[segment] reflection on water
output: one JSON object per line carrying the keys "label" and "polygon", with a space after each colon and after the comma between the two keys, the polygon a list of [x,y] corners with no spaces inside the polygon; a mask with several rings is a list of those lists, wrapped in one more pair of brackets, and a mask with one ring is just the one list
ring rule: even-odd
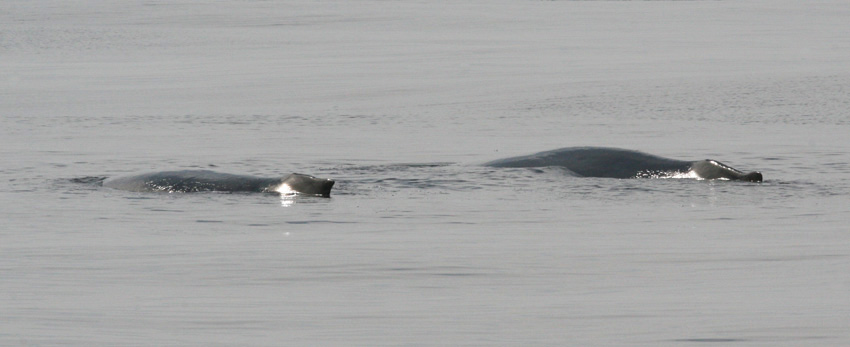
{"label": "reflection on water", "polygon": [[280,194],[280,200],[281,206],[285,207],[289,207],[294,205],[296,202],[295,194],[289,195]]}

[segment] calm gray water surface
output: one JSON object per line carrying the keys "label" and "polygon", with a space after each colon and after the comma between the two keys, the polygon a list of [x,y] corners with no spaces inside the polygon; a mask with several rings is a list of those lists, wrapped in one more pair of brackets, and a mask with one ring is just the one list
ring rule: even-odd
{"label": "calm gray water surface", "polygon": [[[313,2],[215,1],[12,1],[0,3],[0,328],[0,345],[222,345],[643,345],[840,346],[850,344],[850,197],[850,129],[848,5],[843,1],[785,2],[688,2],[468,1],[442,5],[408,1]],[[570,177],[555,169],[493,169],[477,165],[490,160],[568,146],[620,146],[678,159],[716,159],[743,170],[762,170],[763,184],[683,179],[627,180]],[[72,182],[73,178],[192,168],[267,176],[301,172],[338,180],[331,198],[286,199],[264,194],[149,194],[118,191]]]}

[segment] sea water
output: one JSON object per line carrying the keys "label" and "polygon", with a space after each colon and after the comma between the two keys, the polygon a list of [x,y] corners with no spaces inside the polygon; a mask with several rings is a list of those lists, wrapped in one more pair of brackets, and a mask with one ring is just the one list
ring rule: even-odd
{"label": "sea water", "polygon": [[[0,345],[385,346],[412,345],[643,345],[838,346],[850,344],[850,182],[849,5],[842,1],[793,2],[761,1],[462,1],[448,3],[411,1],[43,1],[0,1]],[[764,183],[675,179],[614,179],[573,177],[557,169],[499,169],[479,166],[486,161],[569,146],[613,146],[684,160],[714,159],[745,171],[762,171]],[[203,169],[270,177],[299,172],[337,180],[330,199],[263,194],[180,194],[123,192],[73,180],[175,169]]]}

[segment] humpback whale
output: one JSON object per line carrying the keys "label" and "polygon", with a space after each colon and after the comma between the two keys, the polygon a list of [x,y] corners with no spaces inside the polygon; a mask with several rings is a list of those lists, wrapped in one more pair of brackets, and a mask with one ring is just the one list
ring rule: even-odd
{"label": "humpback whale", "polygon": [[578,176],[587,177],[626,178],[659,177],[671,177],[675,175],[692,173],[702,179],[720,179],[762,182],[762,174],[756,171],[745,173],[715,160],[685,161],[665,158],[637,151],[615,148],[593,147],[568,147],[524,156],[514,157],[492,161],[484,164],[485,166],[511,168],[538,167],[562,167]]}
{"label": "humpback whale", "polygon": [[281,178],[266,178],[244,175],[221,173],[208,170],[184,170],[180,171],[169,171],[148,173],[137,175],[104,179],[103,186],[116,189],[138,192],[200,192],[211,191],[234,192],[254,192],[320,196],[325,197],[330,197],[330,193],[335,181],[302,174],[294,173]]}

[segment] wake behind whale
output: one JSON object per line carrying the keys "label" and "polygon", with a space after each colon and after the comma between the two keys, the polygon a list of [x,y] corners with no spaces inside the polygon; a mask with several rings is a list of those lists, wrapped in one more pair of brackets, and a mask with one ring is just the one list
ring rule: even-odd
{"label": "wake behind whale", "polygon": [[561,167],[579,176],[586,177],[631,178],[674,177],[684,175],[693,174],[702,179],[720,179],[762,182],[762,173],[755,171],[746,173],[714,160],[685,161],[665,158],[637,151],[615,148],[593,147],[568,147],[525,156],[513,157],[492,161],[484,164],[485,166],[510,168],[551,167]]}
{"label": "wake behind whale", "polygon": [[310,195],[328,197],[335,181],[302,174],[294,173],[281,178],[267,178],[252,176],[223,173],[207,170],[184,170],[180,171],[171,171],[155,172],[123,177],[109,178],[102,181],[102,186],[110,188],[138,192],[204,192],[208,191],[237,192],[278,193],[285,195]]}

